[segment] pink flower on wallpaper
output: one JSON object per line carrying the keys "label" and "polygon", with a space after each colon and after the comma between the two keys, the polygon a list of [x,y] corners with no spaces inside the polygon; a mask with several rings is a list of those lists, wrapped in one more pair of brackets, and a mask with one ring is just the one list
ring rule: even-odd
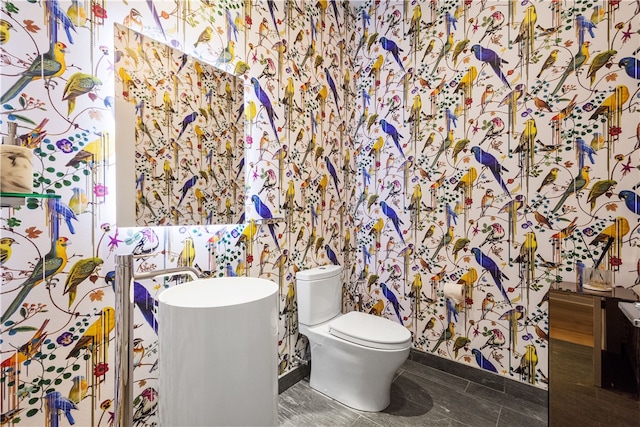
{"label": "pink flower on wallpaper", "polygon": [[105,186],[101,184],[96,184],[94,187],[93,191],[95,196],[98,197],[104,197],[108,195],[108,188]]}

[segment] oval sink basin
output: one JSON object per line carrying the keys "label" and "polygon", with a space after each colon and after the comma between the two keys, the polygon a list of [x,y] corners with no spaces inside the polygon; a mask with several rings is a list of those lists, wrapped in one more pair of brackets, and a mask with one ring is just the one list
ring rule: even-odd
{"label": "oval sink basin", "polygon": [[278,311],[277,307],[278,285],[271,281],[257,278],[225,277],[198,280],[175,286],[160,293],[158,315],[159,421],[162,426],[205,426],[276,425],[277,419]]}
{"label": "oval sink basin", "polygon": [[277,284],[268,280],[256,278],[229,277],[196,280],[172,287],[161,292],[158,298],[159,302],[176,307],[207,308],[231,306],[251,303],[269,297],[278,291]]}

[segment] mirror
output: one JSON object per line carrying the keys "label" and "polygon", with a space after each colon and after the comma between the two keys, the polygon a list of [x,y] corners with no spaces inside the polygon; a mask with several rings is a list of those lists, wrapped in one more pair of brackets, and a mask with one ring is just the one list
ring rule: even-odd
{"label": "mirror", "polygon": [[115,23],[114,28],[114,56],[116,131],[116,182],[118,206],[116,222],[120,227],[133,226],[205,225],[240,223],[244,221],[244,125],[243,102],[244,87],[241,79],[194,58],[179,50]]}

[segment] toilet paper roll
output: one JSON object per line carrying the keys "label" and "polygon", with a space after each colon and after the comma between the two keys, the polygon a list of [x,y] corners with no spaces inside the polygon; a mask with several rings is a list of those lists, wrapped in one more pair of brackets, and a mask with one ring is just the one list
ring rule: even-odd
{"label": "toilet paper roll", "polygon": [[30,148],[14,145],[2,144],[0,147],[0,170],[2,170],[2,178],[0,181],[0,191],[12,193],[33,193],[33,169],[32,162],[33,152]]}
{"label": "toilet paper roll", "polygon": [[443,290],[444,290],[444,294],[445,298],[449,298],[455,302],[456,305],[464,301],[464,290],[463,286],[455,283],[445,283]]}

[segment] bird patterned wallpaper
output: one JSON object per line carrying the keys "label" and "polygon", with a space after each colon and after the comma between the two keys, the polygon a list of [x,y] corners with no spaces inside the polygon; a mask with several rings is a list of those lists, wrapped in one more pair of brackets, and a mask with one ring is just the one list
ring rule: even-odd
{"label": "bird patterned wallpaper", "polygon": [[[554,281],[579,281],[583,269],[598,266],[613,270],[616,284],[639,290],[638,252],[640,115],[638,109],[640,7],[637,0],[371,1],[235,1],[28,0],[2,2],[0,34],[2,133],[13,120],[24,145],[34,147],[34,193],[55,193],[60,199],[26,198],[22,207],[3,207],[0,215],[2,288],[0,410],[3,421],[21,425],[110,425],[114,413],[114,255],[134,252],[137,272],[190,264],[208,274],[265,277],[279,284],[279,373],[288,373],[307,352],[296,325],[295,272],[326,263],[343,265],[344,310],[360,310],[396,320],[413,332],[414,348],[545,389],[548,382],[548,291]],[[143,75],[124,81],[117,62],[151,61],[161,44],[183,51],[197,60],[240,76],[244,92],[244,224],[121,228],[114,223],[119,201],[115,192],[114,111],[116,87],[146,85]],[[137,426],[157,423],[157,293],[175,281],[144,281],[134,285],[135,317],[134,417]],[[133,53],[116,47],[114,23],[145,35]],[[187,138],[178,135],[184,115],[166,123],[183,149]],[[154,141],[161,133],[150,125],[156,113],[148,109],[141,116]],[[163,203],[145,195],[138,208],[162,211]],[[160,82],[146,78],[157,91],[173,93],[173,82]],[[464,287],[462,300],[445,294],[454,284]],[[172,57],[168,68],[180,66],[180,57]],[[146,180],[142,191],[153,191]]]}
{"label": "bird patterned wallpaper", "polygon": [[[135,155],[135,186],[136,200],[135,220],[127,225],[196,225],[243,222],[244,202],[244,134],[238,125],[243,113],[243,86],[235,76],[198,61],[185,53],[118,24],[115,29],[115,65],[119,78],[116,87],[116,109],[120,106],[119,102],[133,104],[136,120],[130,127],[121,122],[116,133],[118,138],[130,139],[134,137],[136,143],[134,152],[124,152],[124,156]],[[132,179],[124,173],[123,181],[132,183]],[[126,114],[132,108],[123,107]]]}

